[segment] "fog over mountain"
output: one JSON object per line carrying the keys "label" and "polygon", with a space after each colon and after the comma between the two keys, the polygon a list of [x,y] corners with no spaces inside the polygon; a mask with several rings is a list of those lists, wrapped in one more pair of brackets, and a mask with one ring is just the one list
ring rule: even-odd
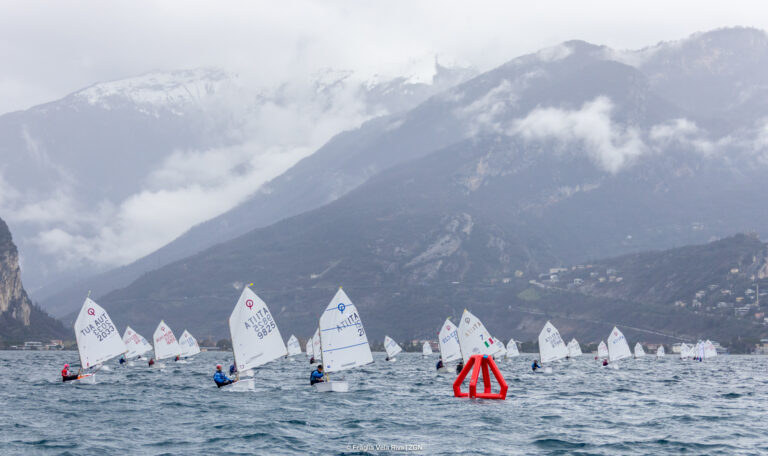
{"label": "fog over mountain", "polygon": [[[359,299],[361,310],[375,316],[368,328],[376,338],[381,336],[393,308],[421,316],[398,326],[403,338],[424,330],[423,320],[439,314],[435,322],[468,306],[486,309],[501,328],[522,323],[518,314],[503,311],[502,301],[515,305],[516,297],[492,286],[518,276],[529,277],[549,268],[625,253],[701,242],[742,231],[767,232],[768,216],[762,211],[768,162],[768,105],[753,102],[764,94],[761,77],[768,67],[768,41],[764,32],[752,29],[723,29],[635,51],[620,51],[575,40],[518,58],[436,95],[408,111],[371,120],[358,129],[340,134],[230,211],[196,227],[154,255],[165,259],[212,244],[209,249],[145,274],[129,286],[102,296],[102,302],[116,314],[145,325],[172,314],[179,325],[221,335],[226,314],[242,285],[250,281],[278,308],[288,330],[310,332],[318,310],[340,283]],[[65,298],[71,290],[57,294],[56,307],[71,310],[73,305]],[[463,293],[451,294],[453,283],[464,285]],[[117,283],[117,272],[102,276]]]}
{"label": "fog over mountain", "polygon": [[297,78],[275,87],[265,87],[224,70],[212,68],[153,73],[122,80],[95,84],[55,102],[0,116],[0,156],[7,157],[0,168],[0,210],[10,223],[20,247],[25,278],[31,290],[59,281],[65,282],[130,262],[168,243],[192,226],[236,207],[267,181],[277,176],[339,132],[357,126],[368,119],[405,110],[434,93],[473,76],[471,69],[443,67],[436,63],[433,81],[422,82],[406,78],[361,80],[350,72],[327,70],[304,79]]}

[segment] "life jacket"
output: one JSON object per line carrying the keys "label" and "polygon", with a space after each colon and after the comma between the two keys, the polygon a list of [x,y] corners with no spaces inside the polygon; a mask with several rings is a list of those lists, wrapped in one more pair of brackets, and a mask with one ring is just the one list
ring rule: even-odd
{"label": "life jacket", "polygon": [[62,377],[66,377],[70,375],[68,369],[69,368],[63,368],[61,372]]}

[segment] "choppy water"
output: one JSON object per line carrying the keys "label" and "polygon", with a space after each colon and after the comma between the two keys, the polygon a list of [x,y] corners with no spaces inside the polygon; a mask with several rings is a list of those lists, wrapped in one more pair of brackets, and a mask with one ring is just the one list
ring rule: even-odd
{"label": "choppy water", "polygon": [[501,363],[509,388],[507,401],[457,399],[452,396],[452,376],[438,376],[434,370],[437,355],[425,359],[419,354],[399,354],[396,364],[384,363],[382,354],[374,354],[376,364],[345,375],[353,391],[346,394],[317,394],[308,385],[310,367],[306,359],[275,362],[257,371],[257,392],[228,394],[217,389],[211,379],[215,362],[229,362],[227,353],[201,353],[190,364],[172,365],[160,372],[137,367],[98,373],[98,385],[62,384],[57,375],[63,363],[76,361],[76,352],[0,352],[2,420],[0,427],[0,454],[17,454],[416,454],[420,452],[377,451],[375,445],[420,445],[423,454],[657,454],[685,452],[691,454],[751,454],[768,452],[768,357],[724,356],[701,363],[667,357],[659,362],[653,357],[623,362],[621,371],[603,369],[589,356],[556,365],[554,376],[530,374],[531,355]]}

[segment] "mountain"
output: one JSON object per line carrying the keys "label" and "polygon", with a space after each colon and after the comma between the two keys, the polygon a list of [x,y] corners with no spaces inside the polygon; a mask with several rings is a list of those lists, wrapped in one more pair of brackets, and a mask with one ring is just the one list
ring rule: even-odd
{"label": "mountain", "polygon": [[[190,226],[217,215],[234,206],[341,130],[356,127],[367,119],[409,109],[432,94],[474,74],[472,70],[437,66],[433,81],[426,83],[402,77],[364,81],[349,72],[326,70],[304,80],[287,81],[275,87],[264,87],[242,76],[214,68],[159,72],[90,86],[51,103],[0,116],[0,156],[5,157],[0,172],[0,207],[19,241],[25,277],[35,297],[42,302],[83,277],[135,260],[179,236]],[[78,287],[74,301],[82,300],[83,290],[105,291],[128,283],[140,273],[229,238],[223,232],[199,245],[197,240],[181,249],[167,249],[134,268],[138,271],[112,283],[106,277]],[[56,313],[59,306],[46,306]]]}
{"label": "mountain", "polygon": [[[766,162],[760,145],[762,130],[752,117],[732,120],[740,126],[725,136],[705,128],[708,116],[659,92],[639,62],[649,62],[648,50],[620,54],[605,47],[575,41],[519,58],[435,96],[410,111],[370,121],[359,129],[341,134],[264,187],[240,207],[186,234],[209,239],[243,221],[262,227],[151,272],[99,300],[123,319],[151,328],[161,317],[201,333],[224,334],[224,321],[243,283],[253,282],[289,331],[309,333],[316,323],[317,310],[340,283],[359,305],[372,335],[379,338],[387,328],[398,337],[428,336],[444,317],[470,306],[492,316],[489,326],[495,335],[511,328],[532,332],[546,312],[564,313],[561,305],[571,296],[551,295],[529,302],[518,296],[529,286],[513,279],[553,267],[626,253],[702,242],[738,231],[765,230],[768,220],[761,208]],[[622,322],[635,326],[651,313],[680,333],[699,333],[710,317],[670,319],[664,303],[639,307],[635,301],[581,295],[572,326],[595,338],[618,315],[635,318]],[[749,38],[756,32],[734,28],[725,35]],[[724,79],[724,92],[742,82]],[[689,38],[694,41],[712,38],[706,34]],[[675,42],[663,49],[686,49]]]}
{"label": "mountain", "polygon": [[18,260],[18,253],[6,223],[0,218],[0,345],[7,345],[14,343],[20,343],[31,339],[44,340],[54,338],[65,338],[71,335],[60,322],[50,317],[38,307],[32,303],[22,285],[21,276]]}

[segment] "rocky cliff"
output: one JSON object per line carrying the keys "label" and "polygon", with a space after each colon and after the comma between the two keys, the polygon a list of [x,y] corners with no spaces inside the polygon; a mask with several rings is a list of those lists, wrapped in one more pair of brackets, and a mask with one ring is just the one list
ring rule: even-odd
{"label": "rocky cliff", "polygon": [[0,344],[19,342],[31,338],[41,338],[66,337],[67,332],[60,322],[50,317],[32,303],[22,285],[18,254],[9,229],[6,223],[0,218]]}

